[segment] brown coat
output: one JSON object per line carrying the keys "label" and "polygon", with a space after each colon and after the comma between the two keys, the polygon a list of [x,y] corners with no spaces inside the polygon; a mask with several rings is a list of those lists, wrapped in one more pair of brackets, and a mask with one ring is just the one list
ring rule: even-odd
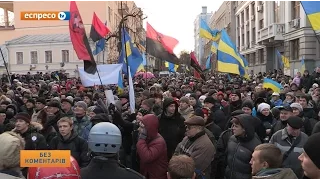
{"label": "brown coat", "polygon": [[192,157],[195,162],[196,170],[200,170],[204,175],[206,178],[210,178],[211,164],[212,160],[213,162],[215,152],[216,152],[215,148],[213,144],[209,138],[203,131],[203,133],[199,132],[195,137],[191,138],[185,137],[178,145],[175,151],[175,155],[184,154],[189,156]]}

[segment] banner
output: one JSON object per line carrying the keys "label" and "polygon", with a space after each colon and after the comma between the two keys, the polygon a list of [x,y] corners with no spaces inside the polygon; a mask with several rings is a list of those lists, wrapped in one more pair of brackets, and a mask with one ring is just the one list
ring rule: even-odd
{"label": "banner", "polygon": [[130,71],[130,67],[129,70],[129,74],[128,72],[129,76],[129,97],[130,107],[131,113],[135,113],[135,99],[134,90],[133,83]]}
{"label": "banner", "polygon": [[79,68],[79,75],[82,83],[84,87],[88,87],[96,85],[101,85],[100,78],[99,80],[98,71],[103,85],[113,84],[117,84],[118,82],[119,71],[122,70],[122,64],[107,64],[105,65],[99,65],[97,66],[98,72],[97,72],[94,74],[85,73],[84,68]]}

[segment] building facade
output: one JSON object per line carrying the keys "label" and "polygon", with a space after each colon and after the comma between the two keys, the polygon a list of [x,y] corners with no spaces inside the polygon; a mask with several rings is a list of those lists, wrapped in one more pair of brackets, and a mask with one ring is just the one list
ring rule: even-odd
{"label": "building facade", "polygon": [[279,68],[278,58],[276,54],[277,50],[283,55],[289,58],[290,64],[290,71],[284,73],[292,76],[301,69],[301,59],[304,58],[306,63],[306,69],[312,70],[318,64],[319,56],[319,44],[302,7],[299,1],[290,1],[286,2],[282,1],[237,1],[236,4],[236,45],[241,54],[249,61],[249,70],[255,73],[268,71]]}
{"label": "building facade", "polygon": [[[26,1],[0,1],[0,8],[3,8],[5,12],[5,26],[0,26],[0,44],[3,50],[5,42],[18,38],[22,38],[26,35],[34,35],[69,34],[68,21],[30,21],[20,20],[20,13],[24,11],[69,11],[69,1],[54,2]],[[84,23],[87,34],[91,33],[90,31],[93,13],[94,11],[101,20],[101,21],[106,22],[108,27],[112,33],[116,33],[119,29],[119,24],[123,16],[124,16],[138,12],[142,13],[141,9],[137,7],[133,1],[122,1],[122,8],[121,5],[121,1],[78,1],[77,5]],[[117,63],[119,54],[118,48],[119,42],[119,38],[110,38],[107,43],[106,48],[104,53],[100,53],[96,58],[97,63]],[[128,27],[129,33],[134,41],[143,44],[145,40],[143,36],[144,32],[141,16],[138,15],[134,17],[129,16],[125,22],[126,27]],[[8,11],[13,12],[14,14],[14,24],[8,24]],[[69,44],[69,49],[72,49],[72,44]],[[70,52],[70,54],[74,54],[76,52]],[[13,58],[9,54],[7,57]],[[83,66],[82,63],[78,66]],[[33,50],[37,52],[37,49]]]}
{"label": "building facade", "polygon": [[202,64],[201,58],[202,59],[204,58],[203,53],[204,55],[204,45],[206,44],[206,40],[200,37],[200,21],[201,19],[205,20],[209,25],[209,21],[212,15],[212,13],[208,13],[207,11],[207,7],[205,6],[202,7],[202,12],[197,16],[194,22],[194,34],[195,46],[194,50],[196,57],[200,64],[201,66]]}

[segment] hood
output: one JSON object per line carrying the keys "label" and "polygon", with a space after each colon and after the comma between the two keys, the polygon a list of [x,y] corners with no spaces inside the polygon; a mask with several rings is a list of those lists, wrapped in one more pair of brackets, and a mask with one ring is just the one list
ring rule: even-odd
{"label": "hood", "polygon": [[236,118],[240,121],[240,122],[242,126],[245,130],[246,135],[244,136],[246,137],[240,137],[239,136],[240,140],[246,141],[249,141],[254,138],[255,131],[255,127],[258,125],[259,121],[262,122],[259,119],[254,117],[250,115],[244,114],[240,114],[240,115],[233,117]]}
{"label": "hood", "polygon": [[165,98],[165,100],[163,102],[163,113],[165,113],[168,106],[172,104],[175,104],[176,108],[175,114],[179,113],[178,112],[178,108],[179,106],[177,102],[172,98]]}
{"label": "hood", "polygon": [[255,175],[257,176],[253,176],[253,179],[297,179],[296,175],[295,174],[290,168],[277,168],[275,169],[265,169],[260,171]]}
{"label": "hood", "polygon": [[10,104],[6,107],[6,111],[9,107],[10,108],[14,109],[15,113],[13,114],[17,114],[17,106],[14,104]]}
{"label": "hood", "polygon": [[159,122],[158,117],[152,114],[147,114],[149,115],[145,115],[142,119],[142,122],[144,125],[147,131],[147,139],[150,140],[154,139],[158,134]]}
{"label": "hood", "polygon": [[75,139],[77,137],[77,133],[73,130],[72,129],[71,136],[67,139],[65,140],[61,135],[59,132],[57,135],[59,140],[64,143],[69,143]]}

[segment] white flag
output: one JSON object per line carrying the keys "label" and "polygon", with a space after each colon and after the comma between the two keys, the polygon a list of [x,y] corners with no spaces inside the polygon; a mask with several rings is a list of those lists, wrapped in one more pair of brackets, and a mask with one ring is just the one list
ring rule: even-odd
{"label": "white flag", "polygon": [[130,107],[131,113],[135,113],[135,97],[134,92],[133,83],[130,71],[130,67],[127,69],[129,70],[128,75],[129,73],[129,95]]}
{"label": "white flag", "polygon": [[[79,68],[79,75],[83,86],[88,87],[96,85],[101,85],[101,82],[102,82],[103,85],[116,84],[118,83],[119,73],[120,70],[122,70],[122,64],[107,64],[105,65],[97,65],[97,68],[98,72],[97,72],[94,74],[93,75],[85,72],[83,67],[81,68]],[[100,79],[99,80],[98,71],[99,73],[101,80],[100,82]]]}

